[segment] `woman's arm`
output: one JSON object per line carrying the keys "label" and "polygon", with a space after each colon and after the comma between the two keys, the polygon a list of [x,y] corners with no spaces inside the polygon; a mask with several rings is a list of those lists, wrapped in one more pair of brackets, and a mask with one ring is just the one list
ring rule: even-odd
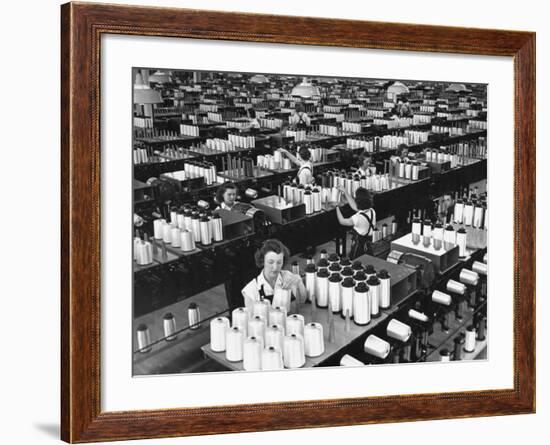
{"label": "woman's arm", "polygon": [[354,226],[354,222],[353,222],[352,218],[344,218],[343,215],[342,215],[339,207],[336,207],[336,212],[339,223],[344,226]]}
{"label": "woman's arm", "polygon": [[280,151],[286,155],[289,159],[290,161],[299,166],[302,166],[303,162],[297,158],[285,149],[281,147]]}
{"label": "woman's arm", "polygon": [[345,195],[346,199],[350,206],[354,211],[358,211],[358,209],[355,200],[348,192],[344,187],[340,187],[339,190]]}

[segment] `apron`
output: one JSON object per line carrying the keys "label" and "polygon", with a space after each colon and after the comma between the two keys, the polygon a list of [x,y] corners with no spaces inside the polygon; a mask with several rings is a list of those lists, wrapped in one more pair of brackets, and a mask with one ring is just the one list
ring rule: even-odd
{"label": "apron", "polygon": [[296,299],[290,290],[286,296],[286,292],[278,292],[277,288],[273,289],[274,293],[273,295],[266,295],[263,283],[260,287],[257,276],[256,279],[256,284],[259,291],[260,300],[268,300],[274,306],[280,306],[284,307],[290,313],[290,303]]}
{"label": "apron", "polygon": [[355,230],[353,230],[352,239],[352,245],[350,253],[350,259],[353,260],[365,254],[372,255],[372,236],[371,232],[374,228],[374,224],[372,222],[372,218],[365,213],[359,211],[359,214],[365,218],[369,224],[369,227],[366,235],[361,235]]}
{"label": "apron", "polygon": [[310,183],[308,184],[302,184],[303,185],[314,185],[315,183],[315,181],[313,177],[313,172],[311,166],[307,165],[303,165],[298,169],[296,180],[299,185],[300,183],[301,185],[300,178],[300,173],[304,170],[309,170],[312,176],[312,179]]}
{"label": "apron", "polygon": [[299,120],[297,124],[296,123],[296,128],[303,130],[307,129],[307,124],[303,119],[303,113],[300,113],[299,116],[300,119]]}

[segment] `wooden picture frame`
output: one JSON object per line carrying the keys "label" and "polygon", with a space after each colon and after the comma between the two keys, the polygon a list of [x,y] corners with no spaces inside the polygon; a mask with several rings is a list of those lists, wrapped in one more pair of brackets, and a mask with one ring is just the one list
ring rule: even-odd
{"label": "wooden picture frame", "polygon": [[[329,19],[97,4],[68,3],[61,6],[62,115],[61,142],[62,149],[61,170],[62,227],[61,260],[61,325],[62,331],[61,438],[70,443],[334,426],[358,424],[530,413],[535,412],[535,33],[526,32],[461,28]],[[450,393],[290,402],[217,407],[121,412],[102,412],[100,406],[100,180],[100,39],[103,34],[157,36],[398,50],[505,56],[513,56],[515,78],[514,294],[514,389]]]}

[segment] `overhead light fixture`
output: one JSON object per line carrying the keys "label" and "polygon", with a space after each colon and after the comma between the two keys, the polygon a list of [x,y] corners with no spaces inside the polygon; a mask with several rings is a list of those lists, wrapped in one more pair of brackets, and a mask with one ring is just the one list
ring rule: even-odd
{"label": "overhead light fixture", "polygon": [[161,71],[162,70],[157,70],[156,72],[149,76],[149,82],[153,82],[161,84],[171,82],[171,77],[169,73]]}

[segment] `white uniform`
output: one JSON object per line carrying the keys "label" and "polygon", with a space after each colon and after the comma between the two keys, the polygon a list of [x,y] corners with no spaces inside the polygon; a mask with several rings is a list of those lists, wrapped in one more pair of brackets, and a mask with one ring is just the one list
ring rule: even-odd
{"label": "white uniform", "polygon": [[[263,292],[266,297],[273,297],[275,291],[265,278],[262,270],[259,275],[248,283],[241,291],[244,298],[246,308],[251,311],[254,302],[261,300],[260,292],[263,288]],[[306,292],[305,287],[300,276],[293,273],[287,270],[281,270],[281,271],[275,283],[275,289],[279,288],[284,289],[290,289],[293,295],[297,296],[302,302]]]}
{"label": "white uniform", "polygon": [[232,210],[234,206],[237,202],[235,201],[232,207],[229,206],[223,202],[215,209],[222,209],[231,211]]}
{"label": "white uniform", "polygon": [[314,179],[313,174],[313,165],[310,161],[306,161],[300,167],[297,174],[298,183],[305,186],[312,184]]}
{"label": "white uniform", "polygon": [[[371,208],[372,209],[361,210],[352,215],[351,218],[354,224],[353,228],[359,235],[363,236],[368,235],[372,235],[373,230],[376,225],[376,214],[375,210]],[[363,215],[369,216],[372,222],[372,226],[369,222],[367,218]],[[362,213],[365,215],[360,214]]]}
{"label": "white uniform", "polygon": [[289,118],[289,123],[291,126],[294,125],[301,125],[310,126],[311,124],[311,120],[308,115],[304,112],[299,112],[301,113],[293,113]]}

